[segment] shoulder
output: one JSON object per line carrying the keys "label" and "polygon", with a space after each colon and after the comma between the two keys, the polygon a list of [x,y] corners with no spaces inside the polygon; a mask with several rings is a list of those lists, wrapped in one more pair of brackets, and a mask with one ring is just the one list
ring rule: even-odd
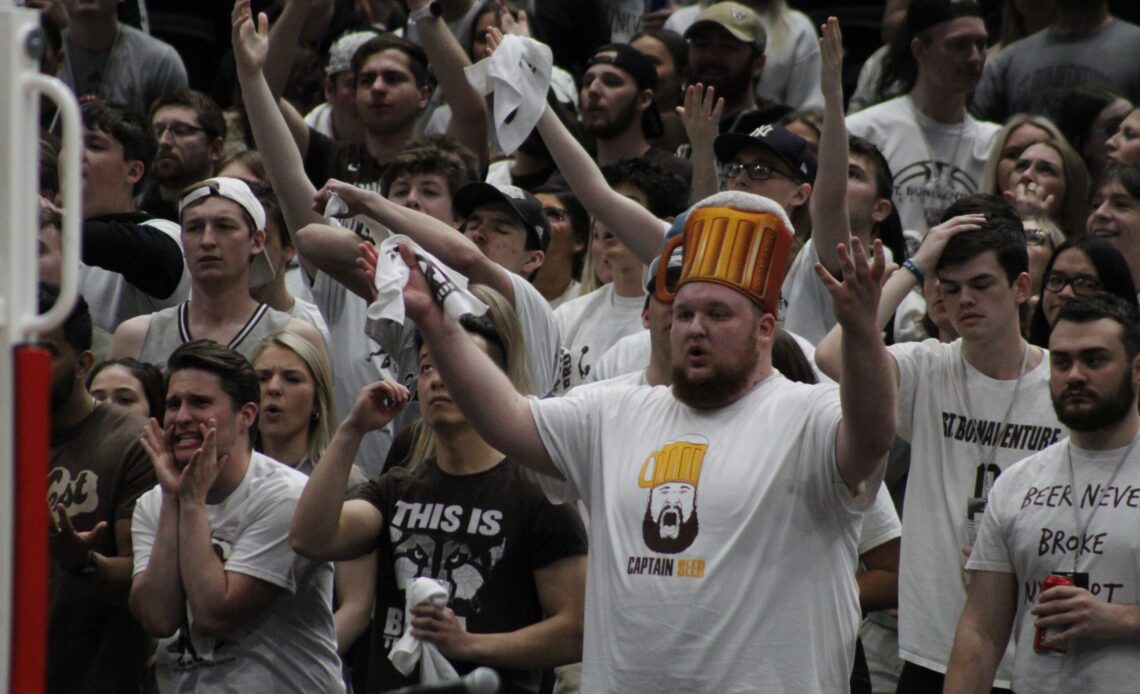
{"label": "shoulder", "polygon": [[247,476],[251,485],[250,490],[253,495],[274,502],[287,498],[298,498],[308,479],[307,475],[261,453],[252,451]]}
{"label": "shoulder", "polygon": [[152,217],[141,222],[140,225],[146,227],[158,230],[171,237],[181,245],[181,229],[180,225],[172,221],[158,217]]}
{"label": "shoulder", "polygon": [[127,24],[120,23],[120,29],[125,43],[129,43],[133,46],[141,47],[150,54],[148,58],[159,56],[168,59],[176,59],[180,65],[182,61],[176,50],[169,44]]}
{"label": "shoulder", "polygon": [[109,358],[138,357],[150,325],[153,313],[133,317],[120,324],[114,332],[108,356]]}

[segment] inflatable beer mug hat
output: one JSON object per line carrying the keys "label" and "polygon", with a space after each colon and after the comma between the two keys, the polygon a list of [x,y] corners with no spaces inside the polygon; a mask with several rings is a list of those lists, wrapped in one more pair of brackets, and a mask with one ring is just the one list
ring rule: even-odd
{"label": "inflatable beer mug hat", "polygon": [[[663,302],[672,302],[678,290],[688,282],[701,281],[724,285],[742,293],[775,317],[795,231],[783,208],[769,198],[741,191],[729,191],[715,194],[699,202],[677,218],[666,236],[666,242],[659,260],[654,291],[656,298]],[[681,251],[679,276],[674,287],[670,287],[669,269],[677,266],[677,250]]]}

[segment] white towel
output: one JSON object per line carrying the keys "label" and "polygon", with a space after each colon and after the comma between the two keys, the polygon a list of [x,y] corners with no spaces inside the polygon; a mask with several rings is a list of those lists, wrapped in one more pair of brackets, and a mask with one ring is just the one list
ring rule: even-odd
{"label": "white towel", "polygon": [[446,607],[449,592],[435,580],[427,577],[420,577],[413,580],[406,589],[406,603],[403,635],[394,645],[389,654],[389,659],[397,669],[406,676],[412,675],[417,663],[421,662],[420,683],[428,684],[459,679],[457,672],[447,659],[443,657],[434,643],[422,641],[411,635],[412,607],[424,604],[430,604],[440,607]]}
{"label": "white towel", "polygon": [[513,153],[531,133],[545,109],[547,93],[550,85],[553,62],[551,48],[532,39],[507,34],[492,55],[465,69],[466,77],[476,91],[483,95],[494,94],[493,121],[497,138],[503,151],[508,154]]}
{"label": "white towel", "polygon": [[487,306],[467,289],[468,281],[465,276],[447,266],[406,236],[402,235],[392,235],[379,244],[375,283],[377,298],[368,308],[367,313],[370,320],[388,319],[402,325],[405,317],[403,290],[409,278],[409,270],[399,252],[398,245],[402,244],[410,247],[415,255],[433,293],[436,301],[442,305],[447,316],[455,320],[464,314],[482,315],[488,310]]}

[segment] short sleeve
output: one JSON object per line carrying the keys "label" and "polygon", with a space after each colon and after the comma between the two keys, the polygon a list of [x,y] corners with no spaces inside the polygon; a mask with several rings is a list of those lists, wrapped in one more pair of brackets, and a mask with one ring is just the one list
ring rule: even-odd
{"label": "short sleeve", "polygon": [[115,493],[114,506],[114,520],[131,519],[137,499],[146,492],[156,486],[157,482],[152,463],[138,439],[134,439],[124,453],[120,484]]}
{"label": "short sleeve", "polygon": [[529,534],[529,546],[530,568],[534,570],[541,569],[561,559],[571,556],[586,554],[587,550],[586,532],[580,516],[574,504],[567,503],[555,504],[541,498],[536,508]]}
{"label": "short sleeve", "polygon": [[1014,490],[1018,475],[1015,468],[998,477],[990,492],[977,536],[966,569],[972,571],[988,571],[1008,573],[1014,572],[1009,542],[1009,533],[1016,509],[1010,509],[1006,501],[1010,496],[1008,490]]}
{"label": "short sleeve", "polygon": [[599,388],[580,393],[571,393],[564,397],[541,400],[533,396],[529,398],[532,415],[543,443],[555,466],[566,478],[565,484],[541,479],[542,487],[551,501],[562,502],[581,498],[587,504],[592,475],[592,462],[601,460],[600,439],[601,395],[613,389]]}
{"label": "short sleeve", "polygon": [[259,495],[254,508],[250,510],[250,518],[237,539],[225,564],[225,570],[245,574],[293,592],[296,588],[296,577],[293,572],[298,557],[289,545],[288,531],[299,497],[300,489],[289,486],[282,489],[280,493]]}
{"label": "short sleeve", "polygon": [[559,331],[548,301],[525,279],[513,273],[508,273],[515,294],[514,303],[516,313],[523,331],[527,352],[528,366],[535,395],[546,396],[555,387],[556,364],[560,340]]}
{"label": "short sleeve", "polygon": [[349,493],[348,498],[352,500],[362,500],[372,505],[387,519],[386,510],[392,507],[394,473],[400,470],[394,470],[386,473],[377,478],[368,481]]}
{"label": "short sleeve", "polygon": [[131,526],[133,561],[132,575],[137,575],[147,568],[154,544],[161,504],[161,491],[156,487],[149,492],[142,495],[134,506]]}
{"label": "short sleeve", "polygon": [[897,364],[899,371],[899,385],[897,409],[897,436],[909,442],[913,434],[913,424],[916,395],[920,378],[930,377],[931,361],[929,357],[935,347],[940,344],[937,340],[929,339],[919,343],[902,343],[889,346],[888,351]]}
{"label": "short sleeve", "polygon": [[896,538],[901,537],[901,523],[887,488],[885,484],[880,484],[876,497],[871,507],[865,512],[858,544],[858,553],[861,555]]}

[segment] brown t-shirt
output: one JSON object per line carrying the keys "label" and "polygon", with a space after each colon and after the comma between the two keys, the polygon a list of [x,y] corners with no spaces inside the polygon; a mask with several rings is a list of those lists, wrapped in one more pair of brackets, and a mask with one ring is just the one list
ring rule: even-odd
{"label": "brown t-shirt", "polygon": [[[52,433],[48,498],[50,508],[62,503],[77,531],[89,531],[101,520],[108,526],[99,538],[94,551],[109,557],[119,555],[114,530],[115,521],[131,518],[136,498],[157,484],[152,465],[139,440],[145,424],[145,419],[111,404],[98,404],[92,413],[74,427]],[[145,664],[153,645],[124,605],[111,605],[90,580],[66,574],[53,560],[51,570],[47,692],[137,692]]]}

